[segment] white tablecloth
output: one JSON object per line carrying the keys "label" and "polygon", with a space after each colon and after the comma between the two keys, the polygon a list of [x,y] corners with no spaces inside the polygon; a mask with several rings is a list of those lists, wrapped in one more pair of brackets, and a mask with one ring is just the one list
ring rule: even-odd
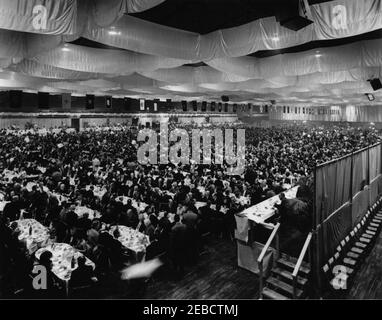
{"label": "white tablecloth", "polygon": [[[52,261],[53,265],[52,270],[55,275],[60,279],[66,281],[70,281],[72,271],[78,268],[78,257],[82,256],[82,253],[79,252],[74,248],[68,244],[64,243],[55,243],[40,249],[34,254],[38,260],[44,251],[49,251],[53,254]],[[95,270],[95,264],[91,260],[86,257],[86,261],[85,264],[92,266]],[[74,256],[74,269],[71,265]]]}
{"label": "white tablecloth", "polygon": [[125,206],[126,205],[128,200],[130,199],[132,202],[132,206],[139,212],[145,211],[143,210],[149,205],[143,202],[139,202],[139,205],[137,201],[132,198],[124,196],[120,196],[116,198],[116,201],[122,202]]}
{"label": "white tablecloth", "polygon": [[88,214],[88,218],[91,220],[95,219],[96,218],[100,218],[101,216],[101,214],[99,212],[84,206],[77,206],[74,211],[78,216],[78,217],[82,217],[84,214]]}
{"label": "white tablecloth", "polygon": [[61,203],[65,201],[67,202],[69,201],[68,197],[64,196],[60,194],[55,193],[51,193],[51,195],[57,199],[59,203],[59,205],[63,204]]}
{"label": "white tablecloth", "polygon": [[[107,191],[106,189],[101,188],[97,186],[93,186],[93,192],[94,196],[98,197],[99,199],[103,199],[102,198]],[[89,185],[87,185],[86,188],[87,191],[89,191],[91,186]]]}
{"label": "white tablecloth", "polygon": [[[38,249],[46,245],[49,239],[49,229],[47,228],[37,221],[33,219],[24,219],[22,220],[16,220],[16,222],[20,231],[19,240],[21,241],[25,241],[28,249],[31,254]],[[30,227],[32,227],[32,234],[30,234]]]}
{"label": "white tablecloth", "polygon": [[[246,216],[250,220],[260,224],[264,222],[275,214],[275,210],[274,205],[276,204],[280,204],[279,195],[270,198],[262,202],[248,208],[241,212],[241,214]],[[287,199],[292,199],[296,198],[297,191],[298,189],[298,185],[284,192]]]}
{"label": "white tablecloth", "polygon": [[[126,226],[118,225],[118,229],[120,236],[116,239],[121,242],[121,243],[124,247],[137,253],[141,252],[145,252],[147,247],[150,243],[149,237],[146,235],[134,229],[130,228]],[[110,229],[109,233],[114,237],[114,231],[115,231],[117,227],[113,225]]]}
{"label": "white tablecloth", "polygon": [[2,212],[3,211],[6,204],[10,202],[11,201],[0,201],[0,212]]}

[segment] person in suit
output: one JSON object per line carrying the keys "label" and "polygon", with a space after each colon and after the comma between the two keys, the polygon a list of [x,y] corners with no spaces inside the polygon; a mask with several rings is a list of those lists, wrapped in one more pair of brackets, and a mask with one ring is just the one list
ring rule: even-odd
{"label": "person in suit", "polygon": [[183,214],[182,221],[189,229],[195,229],[195,227],[197,223],[198,219],[198,215],[192,211],[188,210],[187,212]]}
{"label": "person in suit", "polygon": [[183,274],[186,260],[186,237],[187,229],[186,225],[181,222],[179,215],[175,215],[174,219],[175,223],[171,230],[170,237],[170,255],[173,265],[175,271],[179,276]]}
{"label": "person in suit", "polygon": [[43,298],[50,299],[59,298],[61,289],[58,280],[54,274],[52,270],[53,265],[52,260],[53,254],[49,251],[45,251],[40,255],[39,264],[45,268],[46,272],[46,290],[39,290],[35,293],[38,293],[38,298]]}
{"label": "person in suit", "polygon": [[146,219],[144,222],[146,226],[144,233],[149,236],[151,242],[152,241],[156,238],[156,231],[158,224],[158,220],[156,216],[152,214],[149,217],[149,219]]}
{"label": "person in suit", "polygon": [[71,287],[75,287],[84,286],[92,284],[95,280],[93,268],[91,267],[92,266],[86,265],[86,259],[85,257],[81,255],[78,259],[78,268],[72,271],[71,275],[70,284]]}
{"label": "person in suit", "polygon": [[4,207],[3,212],[3,216],[11,221],[15,221],[15,220],[19,219],[20,215],[20,206],[18,202],[19,201],[19,197],[16,195],[14,195],[11,200],[11,202],[7,203]]}

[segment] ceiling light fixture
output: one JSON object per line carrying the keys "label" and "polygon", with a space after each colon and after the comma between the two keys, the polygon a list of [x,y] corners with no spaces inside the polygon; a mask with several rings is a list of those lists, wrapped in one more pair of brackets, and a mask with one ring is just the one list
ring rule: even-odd
{"label": "ceiling light fixture", "polygon": [[115,36],[116,35],[121,35],[121,32],[120,31],[116,31],[115,28],[116,27],[112,27],[110,31],[108,31],[108,34],[111,35]]}

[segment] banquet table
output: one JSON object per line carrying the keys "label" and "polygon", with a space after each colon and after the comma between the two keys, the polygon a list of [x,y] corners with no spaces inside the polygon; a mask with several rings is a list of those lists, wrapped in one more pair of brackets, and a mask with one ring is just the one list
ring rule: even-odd
{"label": "banquet table", "polygon": [[56,198],[59,203],[59,205],[61,205],[63,201],[64,202],[68,202],[69,200],[69,198],[60,194],[52,192],[51,195],[52,196]]}
{"label": "banquet table", "polygon": [[[248,208],[241,212],[241,215],[245,216],[250,220],[254,222],[259,224],[263,224],[264,222],[275,214],[275,210],[274,205],[280,203],[279,195],[276,195],[255,205]],[[287,199],[292,199],[296,198],[297,191],[300,186],[296,186],[284,192]]]}
{"label": "banquet table", "polygon": [[0,201],[0,212],[2,212],[3,211],[6,204],[10,202],[8,201]]}
{"label": "banquet table", "polygon": [[[109,231],[110,234],[119,241],[120,241],[123,246],[128,249],[134,252],[137,258],[139,254],[145,254],[146,250],[150,243],[149,237],[146,235],[136,230],[126,226],[120,225],[116,226],[112,226]],[[116,230],[118,226],[119,236],[116,238],[114,234]]]}
{"label": "banquet table", "polygon": [[132,206],[140,212],[144,211],[148,204],[144,203],[145,202],[140,202],[138,203],[135,199],[125,196],[120,196],[116,198],[116,201],[122,202],[125,206],[126,205],[128,200],[130,199],[132,202]]}
{"label": "banquet table", "polygon": [[[78,268],[78,258],[83,255],[83,254],[68,244],[64,243],[54,243],[52,244],[40,249],[35,253],[35,257],[39,260],[42,253],[49,250],[52,254],[52,271],[57,277],[65,282],[66,290],[66,294],[68,295],[69,286],[69,282],[71,278],[72,271]],[[90,266],[95,270],[95,264],[89,259],[85,256],[86,259],[85,264]],[[73,261],[73,268],[72,265],[72,259]]]}
{"label": "banquet table", "polygon": [[[49,229],[47,228],[37,221],[33,219],[24,219],[20,220],[16,220],[16,222],[20,231],[19,240],[21,241],[25,241],[27,246],[28,251],[31,253],[35,252],[38,249],[45,246],[48,243],[50,235],[49,233]],[[30,228],[32,228],[32,231],[30,235]]]}
{"label": "banquet table", "polygon": [[[264,243],[260,243],[255,240],[248,241],[250,240],[248,232],[251,228],[250,224],[253,223],[266,226],[265,221],[274,215],[276,210],[275,210],[274,205],[280,203],[279,195],[277,195],[268,199],[246,209],[236,216],[236,222],[237,228],[235,231],[235,236],[237,240],[237,250],[238,266],[248,270],[256,274],[259,274],[259,266],[257,260],[264,247]],[[263,270],[268,273],[272,264],[271,262],[274,249],[270,247],[267,252],[263,262]],[[296,186],[284,192],[287,199],[292,199],[296,197],[298,186]]]}
{"label": "banquet table", "polygon": [[7,182],[11,182],[13,178],[18,178],[24,174],[22,173],[20,173],[9,170],[5,169],[1,175],[2,179],[3,180]]}
{"label": "banquet table", "polygon": [[195,204],[196,209],[200,209],[199,208],[204,206],[208,204],[205,202],[196,201]]}
{"label": "banquet table", "polygon": [[85,206],[77,206],[74,211],[77,215],[78,217],[82,217],[86,214],[87,214],[89,219],[92,220],[96,218],[100,218],[101,216],[101,214],[99,212],[89,208]]}
{"label": "banquet table", "polygon": [[[207,202],[202,202],[199,201],[195,202],[195,206],[197,210],[198,209],[207,205]],[[227,207],[223,206],[222,205],[219,211],[224,214],[227,213],[228,209]],[[211,204],[210,207],[212,210],[216,210],[216,204]]]}
{"label": "banquet table", "polygon": [[[101,188],[97,186],[93,186],[94,188],[93,187],[93,192],[94,196],[98,197],[100,200],[104,196],[107,191],[105,188]],[[86,186],[86,191],[89,191],[91,186],[89,185]]]}
{"label": "banquet table", "polygon": [[[36,186],[39,188],[39,185],[35,182],[28,182],[26,185],[26,189],[30,192],[31,192],[33,187]],[[49,189],[45,186],[43,186],[43,191],[45,192],[49,192]]]}

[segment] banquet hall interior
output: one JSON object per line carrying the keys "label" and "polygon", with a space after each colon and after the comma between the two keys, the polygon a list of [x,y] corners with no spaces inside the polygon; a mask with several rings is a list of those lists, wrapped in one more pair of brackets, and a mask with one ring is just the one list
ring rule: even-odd
{"label": "banquet hall interior", "polygon": [[303,299],[382,299],[382,139],[382,0],[0,0],[0,299],[259,299],[280,300]]}

